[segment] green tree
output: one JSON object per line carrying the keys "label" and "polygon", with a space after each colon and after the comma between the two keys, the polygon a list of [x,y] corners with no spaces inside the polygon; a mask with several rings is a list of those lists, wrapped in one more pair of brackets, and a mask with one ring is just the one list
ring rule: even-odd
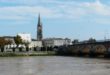
{"label": "green tree", "polygon": [[76,39],[72,41],[72,44],[76,44],[80,42],[78,41],[80,40]]}
{"label": "green tree", "polygon": [[97,41],[93,38],[91,38],[87,41],[90,43],[93,43]]}
{"label": "green tree", "polygon": [[14,39],[15,42],[18,48],[19,44],[23,44],[21,37],[17,35]]}

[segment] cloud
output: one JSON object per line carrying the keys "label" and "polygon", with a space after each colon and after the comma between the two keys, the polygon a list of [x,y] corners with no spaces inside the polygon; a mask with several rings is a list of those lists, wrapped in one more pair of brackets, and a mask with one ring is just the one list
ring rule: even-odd
{"label": "cloud", "polygon": [[47,18],[56,18],[75,19],[79,20],[77,19],[84,19],[85,17],[88,18],[91,16],[92,16],[91,19],[94,15],[94,18],[97,18],[99,16],[106,18],[105,16],[110,16],[110,6],[102,3],[101,2],[100,0],[96,0],[95,2],[81,2],[77,1],[79,2],[72,0],[65,1],[57,0],[41,0],[39,1],[35,0],[29,1],[31,0],[10,0],[12,1],[8,0],[1,0],[0,2],[16,4],[15,6],[10,6],[12,5],[6,6],[8,5],[4,4],[4,7],[0,7],[0,19],[22,19],[20,20],[25,19],[30,19],[27,17],[34,17],[38,16],[38,13],[41,13],[42,17]]}
{"label": "cloud", "polygon": [[106,5],[101,3],[100,0],[96,0],[96,1],[92,3],[86,2],[80,5],[86,9],[86,12],[93,14],[96,14],[102,16],[110,16],[110,12],[109,14],[110,10],[110,6]]}
{"label": "cloud", "polygon": [[40,6],[15,6],[13,7],[1,7],[0,10],[1,10],[0,13],[0,19],[27,19],[27,17],[34,17],[38,16],[39,13],[41,13],[43,17],[50,18],[58,17],[58,15],[54,13],[56,13],[56,11],[52,11],[51,9]]}

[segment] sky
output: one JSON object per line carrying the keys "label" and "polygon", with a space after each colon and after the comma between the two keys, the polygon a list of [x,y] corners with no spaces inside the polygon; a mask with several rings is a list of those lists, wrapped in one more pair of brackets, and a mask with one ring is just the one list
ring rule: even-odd
{"label": "sky", "polygon": [[0,0],[0,36],[16,36],[17,33],[30,33],[32,37],[32,38],[36,38],[37,25],[38,21],[38,14],[40,13],[42,25],[43,25],[43,37],[46,38],[54,37],[61,38],[69,38],[73,40],[73,39],[86,40],[92,37],[98,40],[110,39],[110,0]]}

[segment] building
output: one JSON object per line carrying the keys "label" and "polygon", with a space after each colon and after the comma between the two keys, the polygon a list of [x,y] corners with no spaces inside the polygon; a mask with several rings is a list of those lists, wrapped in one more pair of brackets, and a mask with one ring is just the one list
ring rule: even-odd
{"label": "building", "polygon": [[43,45],[42,46],[42,41],[40,41],[32,39],[31,43],[29,44],[29,48],[38,47],[42,47]]}
{"label": "building", "polygon": [[40,18],[40,13],[38,19],[37,32],[37,40],[42,41],[43,37],[42,30],[42,24]]}
{"label": "building", "polygon": [[43,40],[43,45],[49,47],[61,46],[66,45],[70,45],[71,41],[70,39],[66,38],[67,39],[57,38],[48,38]]}
{"label": "building", "polygon": [[40,17],[40,13],[38,17],[37,32],[37,39],[32,39],[32,40],[29,45],[29,48],[38,47],[42,47],[43,45],[42,44],[43,34],[42,29],[42,25]]}
{"label": "building", "polygon": [[31,34],[27,33],[18,33],[18,37],[19,35],[23,41],[23,42],[28,43],[32,42],[31,41]]}

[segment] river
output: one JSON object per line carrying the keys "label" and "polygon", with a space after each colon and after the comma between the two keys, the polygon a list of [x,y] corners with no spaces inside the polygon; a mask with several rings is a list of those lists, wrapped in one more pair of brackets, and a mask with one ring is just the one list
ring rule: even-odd
{"label": "river", "polygon": [[0,75],[110,75],[110,60],[102,59],[97,59],[85,58],[71,57],[55,56],[38,56],[34,57],[0,57]]}

